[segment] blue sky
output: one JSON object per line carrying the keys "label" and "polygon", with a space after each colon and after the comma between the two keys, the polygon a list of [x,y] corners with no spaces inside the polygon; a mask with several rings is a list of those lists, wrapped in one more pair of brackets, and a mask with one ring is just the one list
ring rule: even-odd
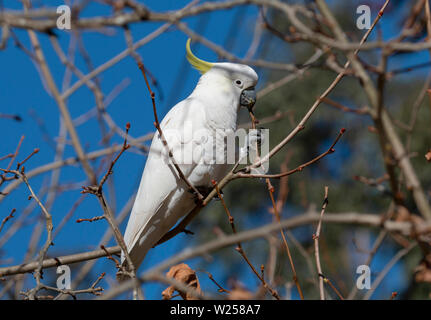
{"label": "blue sky", "polygon": [[[54,151],[44,139],[43,131],[30,115],[35,114],[43,123],[50,137],[57,137],[59,129],[59,113],[56,103],[45,91],[35,66],[22,50],[16,48],[10,40],[7,50],[0,51],[0,112],[18,114],[24,119],[21,123],[0,118],[3,134],[0,146],[0,156],[13,152],[21,136],[25,135],[18,159],[22,159],[38,146],[41,151],[26,164],[27,171],[54,160]],[[174,28],[170,30],[138,50],[145,65],[157,79],[164,97],[163,101],[159,100],[160,92],[156,90],[159,117],[164,116],[174,102],[182,100],[191,92],[199,76],[197,72],[188,67],[183,74],[177,74],[185,62],[185,44],[187,36]],[[108,111],[118,125],[123,128],[127,122],[131,123],[131,135],[137,137],[153,130],[153,116],[150,99],[141,74],[132,58],[129,56],[99,76],[103,92],[108,93],[125,80],[129,84],[109,106]],[[238,39],[230,51],[241,58],[249,46],[258,12],[253,8],[243,7],[184,20],[191,28],[208,36],[211,41],[224,46],[234,19],[243,11],[241,23],[236,23]],[[99,205],[94,197],[87,196],[70,221],[55,240],[55,246],[50,249],[51,254],[64,254],[95,249],[106,228],[105,221],[76,224],[73,220],[96,216],[102,213]],[[120,210],[137,187],[145,160],[143,155],[127,152],[116,165],[112,178],[116,186],[116,209]],[[84,43],[95,67],[101,65],[126,48],[124,36],[120,29],[111,29],[115,34],[108,36],[95,32],[85,32]],[[12,262],[0,260],[0,264],[15,264],[21,262],[25,253],[40,210],[34,210],[29,219],[30,223],[22,228],[1,249],[4,254],[0,259],[13,258]],[[181,235],[150,252],[140,272],[189,245],[185,236]],[[80,116],[96,105],[91,91],[84,86],[68,99],[68,107],[73,118]],[[77,128],[83,146],[89,151],[102,149],[100,132],[96,119]],[[80,196],[80,188],[74,188],[57,198],[51,211],[56,226]],[[17,209],[16,218],[28,204],[26,187],[22,186],[0,203],[0,220],[13,208]],[[38,34],[48,63],[57,84],[61,89],[65,69],[52,49],[47,36]],[[164,1],[144,1],[153,10],[162,11],[178,9],[186,5],[189,1],[178,0]],[[78,167],[65,167],[61,172],[61,182],[84,182],[85,176]],[[143,23],[130,26],[135,40],[142,38],[162,24]],[[92,4],[84,11],[83,16],[110,14],[110,8],[97,4]],[[209,61],[216,61],[216,55],[206,48],[195,44],[194,50],[197,55]],[[163,286],[155,284],[146,289],[146,297],[158,299]],[[57,34],[63,49],[67,50],[70,38],[68,32],[58,30]],[[37,191],[45,183],[49,182],[49,174],[31,180],[32,185]],[[112,263],[103,259],[98,263],[97,272],[114,270]],[[239,277],[247,285],[254,286],[257,280],[247,271]],[[15,32],[25,47],[30,48],[27,32],[19,30]],[[385,23],[384,36],[390,38],[396,28],[395,23]],[[83,59],[77,54],[76,65],[82,72],[88,72]],[[201,274],[202,284],[214,292],[216,288]],[[5,7],[19,9],[20,1],[6,1]],[[223,277],[223,272],[213,263],[213,270],[209,270],[216,277]],[[73,148],[67,145],[64,158],[75,156]],[[64,1],[46,1],[51,6],[61,5]],[[426,59],[426,53],[418,55],[417,60]],[[393,275],[403,271],[394,267]],[[112,141],[122,143],[121,138],[115,137]],[[381,261],[386,261],[391,257],[384,255]],[[396,15],[387,18],[395,22]],[[397,66],[399,62],[395,59],[392,66]],[[4,167],[7,161],[2,161],[0,165]],[[72,84],[78,80],[73,76]],[[34,282],[28,281],[27,288]],[[55,273],[54,269],[45,272]],[[394,287],[402,284],[395,282]],[[0,239],[7,230],[3,230]],[[45,239],[45,233],[40,239]]]}
{"label": "blue sky", "polygon": [[[51,137],[59,136],[59,115],[56,103],[45,91],[35,66],[24,52],[9,42],[8,50],[0,51],[0,69],[4,76],[0,77],[1,112],[19,114],[24,120],[19,123],[0,118],[2,127],[7,136],[0,145],[0,155],[14,152],[21,135],[25,136],[18,159],[22,159],[37,147],[41,151],[27,163],[27,171],[54,160],[54,151],[44,139],[44,133],[29,114],[34,114],[43,121],[43,126]],[[173,28],[138,50],[145,65],[156,78],[164,97],[163,102],[159,99],[160,93],[153,87],[156,93],[159,117],[163,116],[171,106],[166,105],[166,100],[180,101],[190,94],[199,76],[197,72],[188,67],[183,75],[178,76],[179,66],[185,63],[185,35]],[[136,137],[153,131],[153,116],[150,99],[142,76],[133,59],[128,57],[100,75],[102,90],[107,94],[123,81],[129,84],[109,106],[109,113],[118,125],[123,128],[127,122],[131,123],[131,135]],[[55,239],[55,246],[50,249],[53,254],[71,253],[95,248],[106,228],[106,222],[74,224],[76,218],[89,218],[102,213],[95,198],[88,195],[71,220]],[[124,155],[115,167],[114,180],[117,188],[116,200],[120,209],[136,189],[145,160],[144,156],[129,152]],[[113,36],[107,37],[95,32],[89,32],[84,35],[84,42],[94,66],[99,66],[126,48],[123,31],[110,29],[115,32]],[[14,259],[6,264],[14,264],[22,261],[39,211],[35,210],[30,216],[33,222],[23,228],[3,246],[4,257]],[[222,45],[225,40],[229,25],[237,10],[211,14],[205,33],[212,35],[211,40]],[[95,106],[93,94],[84,86],[69,98],[68,105],[72,118],[76,118]],[[74,189],[59,196],[51,209],[55,227],[80,196],[80,189]],[[94,119],[77,128],[83,146],[89,151],[101,149],[99,128],[95,129],[98,123]],[[159,261],[181,250],[186,243],[181,236],[157,248],[157,252],[150,253],[141,271]],[[39,36],[46,58],[57,84],[61,88],[65,70],[44,34]],[[16,207],[18,217],[27,204],[25,187],[21,186],[2,201],[2,214]],[[238,54],[242,53],[249,43],[257,12],[253,9],[242,8],[246,13],[245,24],[240,25],[244,35],[238,43]],[[151,9],[160,11],[173,10],[185,6],[189,1],[146,1]],[[84,182],[85,177],[80,169],[75,167],[67,167],[61,170],[61,182]],[[162,24],[147,23],[130,26],[135,42],[157,28]],[[110,14],[106,7],[94,3],[82,14],[86,16]],[[217,60],[216,55],[207,49],[196,45],[193,51],[208,60]],[[66,52],[70,38],[67,32],[57,31],[62,48]],[[50,175],[31,179],[32,186],[37,190],[49,179]],[[15,32],[26,48],[30,47],[27,32],[19,30]],[[86,74],[87,70],[82,58],[77,56],[76,66]],[[159,298],[160,290],[150,290],[145,295],[150,298]],[[193,28],[200,23],[199,18],[190,18],[185,21]],[[67,145],[64,158],[75,156],[73,148]],[[100,272],[113,267],[109,262],[102,261]],[[64,4],[60,1],[49,1],[52,6]],[[20,4],[11,4],[10,8],[20,9]],[[169,98],[172,90],[178,96]],[[117,137],[113,140],[121,144],[121,139]],[[72,84],[78,80],[73,76]],[[52,269],[46,272],[56,272]],[[180,83],[175,82],[179,77]]]}

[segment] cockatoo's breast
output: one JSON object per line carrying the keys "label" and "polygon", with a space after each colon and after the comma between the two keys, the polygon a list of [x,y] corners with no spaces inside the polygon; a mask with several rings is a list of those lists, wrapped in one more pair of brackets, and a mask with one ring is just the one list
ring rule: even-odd
{"label": "cockatoo's breast", "polygon": [[230,84],[228,80],[221,78],[223,79],[211,79],[217,81],[206,82],[208,81],[200,81],[193,92],[191,96],[192,97],[199,100],[204,109],[206,115],[207,125],[214,130],[219,129],[226,129],[235,130],[237,123],[237,115],[239,107],[239,100],[240,98],[238,93]]}

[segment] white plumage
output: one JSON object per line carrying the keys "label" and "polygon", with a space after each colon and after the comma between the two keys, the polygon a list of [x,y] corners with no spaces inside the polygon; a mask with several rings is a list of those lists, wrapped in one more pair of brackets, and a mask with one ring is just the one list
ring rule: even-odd
{"label": "white plumage", "polygon": [[[170,110],[161,122],[161,127],[173,155],[187,179],[196,187],[212,187],[211,179],[219,181],[228,172],[230,165],[223,163],[214,163],[213,155],[224,157],[224,135],[237,129],[237,115],[240,105],[241,96],[246,89],[253,90],[258,78],[254,70],[245,65],[226,63],[215,63],[211,64],[194,57],[190,58],[188,50],[188,59],[194,59],[192,65],[204,73],[190,96],[177,104]],[[136,269],[138,268],[148,251],[176,224],[179,219],[191,211],[195,205],[195,197],[189,190],[189,186],[179,177],[175,168],[169,160],[166,149],[157,132],[153,138],[148,157],[142,176],[138,192],[130,216],[125,233],[124,238],[130,256]],[[223,153],[210,152],[217,148],[222,148]],[[205,63],[205,71],[200,70],[199,63]],[[122,263],[126,265],[124,253],[122,253]]]}

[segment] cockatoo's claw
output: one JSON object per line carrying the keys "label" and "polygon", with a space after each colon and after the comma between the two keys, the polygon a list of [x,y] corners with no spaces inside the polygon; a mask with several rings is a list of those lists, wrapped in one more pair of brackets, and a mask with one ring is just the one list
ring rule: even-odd
{"label": "cockatoo's claw", "polygon": [[[203,197],[204,198],[205,198],[210,194],[213,189],[212,187],[202,186],[198,186],[196,187],[195,187]],[[194,198],[194,201],[196,205],[200,204],[200,202],[199,195],[191,188],[189,188],[188,191],[189,193],[193,194]],[[217,193],[213,199],[217,201],[221,200]],[[220,191],[221,197],[223,197],[223,193],[221,189]]]}
{"label": "cockatoo's claw", "polygon": [[[189,187],[188,192],[192,194],[194,198],[194,201],[196,205],[200,204],[205,197],[210,193],[212,189],[208,187],[204,186],[198,186],[194,188],[200,193],[198,194],[194,189],[190,188]],[[202,200],[200,197],[201,195],[203,198]]]}

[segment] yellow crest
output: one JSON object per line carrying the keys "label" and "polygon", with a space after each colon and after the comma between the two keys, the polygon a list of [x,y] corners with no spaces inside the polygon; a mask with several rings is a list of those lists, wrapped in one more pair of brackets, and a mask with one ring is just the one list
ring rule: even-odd
{"label": "yellow crest", "polygon": [[190,46],[191,39],[189,38],[186,43],[186,57],[190,64],[202,74],[206,73],[209,69],[211,69],[214,64],[200,59],[195,56],[192,52]]}

